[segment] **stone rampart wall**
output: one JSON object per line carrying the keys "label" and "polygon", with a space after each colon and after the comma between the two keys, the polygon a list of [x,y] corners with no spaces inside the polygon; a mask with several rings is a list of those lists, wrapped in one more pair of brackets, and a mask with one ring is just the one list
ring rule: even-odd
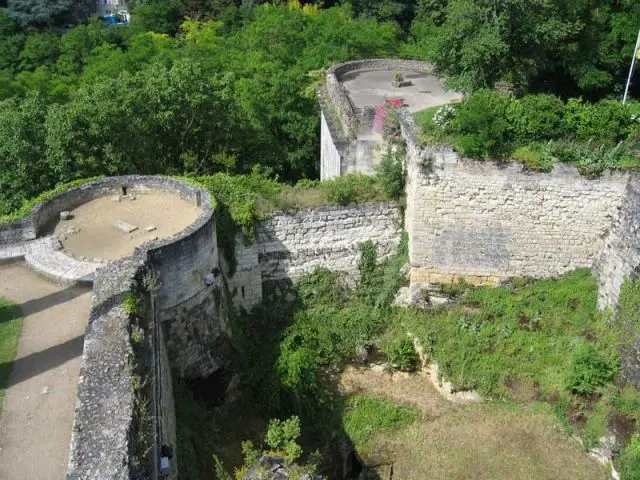
{"label": "stone rampart wall", "polygon": [[494,161],[463,159],[449,148],[442,147],[421,149],[415,142],[411,125],[404,123],[403,128],[409,141],[406,228],[408,232],[412,284],[422,286],[432,283],[450,283],[462,277],[475,284],[491,284],[510,276],[550,277],[581,267],[591,267],[600,253],[615,217],[625,197],[630,174],[621,172],[607,173],[596,179],[585,178],[573,167],[558,164],[551,173],[538,173],[527,171],[518,163],[501,164]]}
{"label": "stone rampart wall", "polygon": [[[130,456],[136,445],[130,444],[135,426],[134,410],[135,398],[132,382],[133,352],[130,337],[129,318],[122,306],[123,299],[146,283],[155,283],[155,307],[164,311],[166,321],[181,306],[184,316],[197,309],[206,309],[211,290],[205,290],[201,272],[197,271],[199,282],[185,282],[202,261],[205,270],[218,264],[212,201],[207,193],[185,182],[162,177],[126,176],[92,182],[97,192],[91,193],[86,185],[50,200],[54,204],[39,206],[40,224],[46,224],[63,210],[71,207],[82,198],[87,200],[117,191],[123,181],[131,192],[147,189],[167,191],[202,206],[202,214],[191,226],[171,237],[153,241],[136,248],[132,256],[109,264],[97,271],[93,291],[93,303],[85,338],[81,371],[79,380],[68,472],[68,478],[73,480],[130,479],[134,476]],[[160,406],[158,411],[151,414],[163,433],[158,442],[175,441],[175,423],[171,385],[171,369],[168,363],[172,346],[181,346],[180,340],[194,330],[192,323],[169,322],[164,334],[155,336],[149,365],[156,365],[151,375],[155,386],[152,404]],[[201,331],[189,338],[197,345]],[[156,278],[156,283],[142,278]],[[160,444],[154,446],[154,451],[159,451]],[[184,364],[186,370],[194,365]]]}
{"label": "stone rampart wall", "polygon": [[599,278],[598,305],[601,309],[612,308],[616,306],[622,284],[627,277],[639,274],[640,263],[640,178],[635,174],[627,186],[624,200],[603,243],[603,247],[594,266],[594,272]]}
{"label": "stone rampart wall", "polygon": [[262,282],[293,280],[320,267],[345,272],[353,276],[357,276],[357,263],[360,256],[359,243],[370,239],[377,245],[379,256],[384,257],[392,253],[400,242],[402,231],[402,216],[400,207],[393,203],[368,203],[357,205],[338,207],[334,206],[308,209],[293,213],[280,212],[257,225],[257,239],[255,244],[246,246],[240,238],[236,246],[236,255],[238,262],[237,273],[230,280],[230,290],[235,293],[234,304],[248,308],[262,299]]}
{"label": "stone rampart wall", "polygon": [[25,219],[14,223],[0,224],[0,245],[4,244],[17,243],[35,239],[36,235],[35,229],[30,219]]}

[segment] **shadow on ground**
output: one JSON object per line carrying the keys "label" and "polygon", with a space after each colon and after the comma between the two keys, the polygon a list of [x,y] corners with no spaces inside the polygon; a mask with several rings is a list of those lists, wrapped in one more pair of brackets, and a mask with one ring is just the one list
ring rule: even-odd
{"label": "shadow on ground", "polygon": [[13,361],[0,364],[0,378],[4,378],[8,377],[7,388],[22,382],[32,377],[56,367],[68,361],[81,355],[83,350],[84,335],[80,335],[70,340],[44,350]]}

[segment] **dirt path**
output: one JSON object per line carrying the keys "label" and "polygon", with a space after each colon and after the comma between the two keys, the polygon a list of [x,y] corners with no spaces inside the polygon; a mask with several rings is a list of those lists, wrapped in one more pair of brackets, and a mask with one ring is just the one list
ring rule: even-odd
{"label": "dirt path", "polygon": [[66,477],[68,454],[76,396],[76,387],[83,345],[83,338],[91,303],[91,293],[89,288],[63,287],[52,284],[33,273],[20,264],[0,266],[0,297],[6,297],[20,305],[24,316],[23,330],[19,340],[17,353],[10,376],[0,420],[0,480],[60,480]]}

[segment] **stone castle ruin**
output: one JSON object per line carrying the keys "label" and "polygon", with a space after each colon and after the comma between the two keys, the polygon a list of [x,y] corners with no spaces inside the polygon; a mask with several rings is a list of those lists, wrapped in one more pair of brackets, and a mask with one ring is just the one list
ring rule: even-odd
{"label": "stone castle ruin", "polygon": [[[640,267],[640,176],[635,172],[609,172],[596,179],[583,178],[574,167],[559,165],[550,173],[533,173],[518,165],[462,158],[448,146],[421,146],[418,129],[409,110],[451,101],[458,96],[445,93],[427,65],[418,62],[385,59],[351,62],[330,68],[319,96],[321,111],[321,168],[323,180],[354,171],[371,174],[382,139],[375,127],[375,106],[392,96],[387,90],[400,90],[408,107],[399,107],[402,136],[406,144],[407,203],[404,219],[400,207],[390,202],[308,209],[293,213],[280,211],[257,225],[256,241],[248,246],[239,237],[236,247],[237,267],[232,276],[216,242],[215,202],[204,190],[183,181],[164,177],[136,176],[104,178],[67,190],[36,206],[25,220],[0,226],[0,260],[23,259],[31,268],[58,282],[93,284],[93,301],[86,331],[68,469],[68,479],[137,479],[135,463],[138,421],[136,375],[144,375],[150,383],[152,457],[159,461],[151,467],[152,479],[162,476],[160,458],[169,461],[168,478],[176,478],[180,458],[166,447],[176,445],[171,372],[187,379],[207,378],[227,368],[229,360],[229,311],[236,306],[248,309],[262,300],[264,284],[294,279],[319,267],[356,274],[360,242],[372,240],[382,256],[391,253],[399,243],[404,229],[409,236],[410,288],[413,296],[433,284],[455,282],[463,278],[472,284],[494,284],[511,276],[552,277],[580,267],[592,268],[599,280],[599,307],[615,308],[622,281]],[[194,207],[194,221],[168,236],[147,240],[122,258],[108,262],[90,258],[76,258],[54,247],[49,233],[62,212],[71,211],[98,198],[120,195],[125,184],[128,196],[157,191],[176,196]],[[141,346],[132,340],[131,314],[122,305],[131,293],[137,293],[147,313],[148,343]],[[413,86],[391,87],[393,72],[399,72]],[[366,79],[360,92],[356,78]]]}

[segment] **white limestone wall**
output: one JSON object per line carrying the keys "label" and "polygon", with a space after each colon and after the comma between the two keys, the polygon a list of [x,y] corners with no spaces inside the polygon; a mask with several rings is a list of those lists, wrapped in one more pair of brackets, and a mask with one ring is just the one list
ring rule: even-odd
{"label": "white limestone wall", "polygon": [[321,112],[321,180],[327,180],[341,175],[341,155],[336,147],[325,117],[324,112]]}

